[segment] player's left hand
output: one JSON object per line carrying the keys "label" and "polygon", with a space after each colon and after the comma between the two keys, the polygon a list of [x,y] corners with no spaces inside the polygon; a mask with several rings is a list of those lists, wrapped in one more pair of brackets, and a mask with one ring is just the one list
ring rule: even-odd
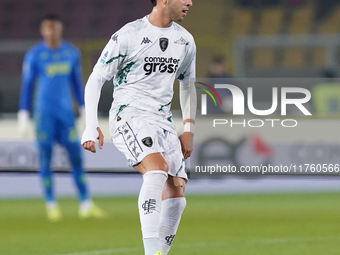
{"label": "player's left hand", "polygon": [[184,132],[179,138],[181,144],[183,156],[184,156],[184,159],[186,159],[190,156],[193,149],[193,133],[189,132]]}
{"label": "player's left hand", "polygon": [[29,134],[30,124],[31,126],[30,120],[29,111],[25,110],[19,110],[18,115],[18,132],[20,137],[23,138],[27,138]]}

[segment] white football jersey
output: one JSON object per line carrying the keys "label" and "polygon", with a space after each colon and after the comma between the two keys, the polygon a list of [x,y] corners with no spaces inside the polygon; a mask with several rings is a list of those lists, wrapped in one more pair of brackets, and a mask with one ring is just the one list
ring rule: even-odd
{"label": "white football jersey", "polygon": [[172,120],[172,115],[170,111],[173,94],[173,86],[175,77],[184,83],[191,83],[195,81],[195,66],[196,48],[194,40],[191,34],[181,26],[174,22],[167,28],[162,28],[156,27],[151,24],[147,16],[143,18],[127,24],[114,34],[105,47],[97,63],[94,68],[94,71],[107,80],[113,79],[114,89],[112,106],[110,112],[110,117],[114,118],[130,116],[140,116],[160,126],[169,131],[175,132],[175,127]]}

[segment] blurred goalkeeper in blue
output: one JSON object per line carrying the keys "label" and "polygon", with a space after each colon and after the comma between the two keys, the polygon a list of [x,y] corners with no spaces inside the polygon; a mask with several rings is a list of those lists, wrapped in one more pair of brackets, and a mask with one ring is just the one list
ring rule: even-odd
{"label": "blurred goalkeeper in blue", "polygon": [[24,58],[18,117],[19,127],[19,132],[23,135],[27,132],[29,125],[30,108],[33,100],[34,116],[37,142],[39,150],[40,172],[46,205],[47,216],[50,221],[57,221],[62,219],[62,214],[54,194],[53,187],[52,173],[50,168],[53,144],[57,142],[66,148],[72,168],[72,173],[79,196],[79,218],[88,218],[92,217],[99,218],[104,217],[104,213],[101,209],[94,205],[89,195],[84,171],[82,165],[81,147],[78,136],[75,124],[75,115],[73,107],[73,96],[75,96],[79,106],[80,117],[84,116],[84,108],[83,87],[81,67],[81,58],[80,53],[76,47],[65,41],[62,38],[63,25],[60,17],[56,15],[51,14],[46,16],[41,20],[40,27],[40,33],[44,39],[27,52]]}

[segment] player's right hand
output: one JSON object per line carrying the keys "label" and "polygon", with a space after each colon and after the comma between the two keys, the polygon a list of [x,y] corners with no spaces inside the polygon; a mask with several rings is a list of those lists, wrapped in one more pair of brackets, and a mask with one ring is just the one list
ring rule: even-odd
{"label": "player's right hand", "polygon": [[[91,151],[92,153],[96,153],[95,142],[96,141],[88,140],[84,142],[82,140],[82,147],[87,150]],[[98,135],[97,139],[99,140],[99,144],[98,145],[100,149],[102,149],[104,140],[104,136],[100,128],[98,126],[96,129],[98,133]],[[83,140],[87,130],[85,129],[83,136]]]}
{"label": "player's right hand", "polygon": [[184,159],[186,159],[190,157],[193,150],[193,133],[189,132],[184,132],[179,138],[181,145],[183,155]]}

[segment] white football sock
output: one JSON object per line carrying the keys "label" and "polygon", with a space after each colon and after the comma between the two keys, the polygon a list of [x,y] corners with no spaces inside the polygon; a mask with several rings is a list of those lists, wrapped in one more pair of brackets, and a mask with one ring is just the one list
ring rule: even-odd
{"label": "white football sock", "polygon": [[144,245],[145,255],[154,255],[159,249],[158,235],[161,209],[162,208],[161,203],[162,203],[161,198],[163,189],[168,176],[166,172],[158,170],[150,171],[143,175],[143,183],[140,192],[138,200],[138,205],[142,232]]}
{"label": "white football sock", "polygon": [[159,239],[160,251],[165,255],[169,252],[177,231],[180,222],[181,216],[183,212],[186,205],[186,200],[183,196],[178,198],[170,198],[163,201],[162,202],[161,216],[159,232]]}
{"label": "white football sock", "polygon": [[84,200],[86,201],[81,201],[79,207],[80,210],[83,211],[88,211],[93,205],[93,201],[91,200]]}
{"label": "white football sock", "polygon": [[49,201],[44,205],[46,205],[46,209],[53,209],[59,207],[58,202],[54,201]]}

